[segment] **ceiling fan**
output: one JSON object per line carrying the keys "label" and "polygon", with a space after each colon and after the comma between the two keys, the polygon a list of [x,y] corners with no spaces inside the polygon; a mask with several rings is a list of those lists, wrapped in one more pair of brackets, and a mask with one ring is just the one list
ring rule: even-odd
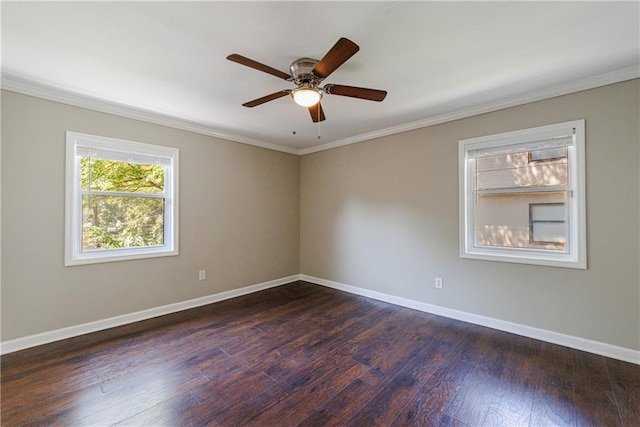
{"label": "ceiling fan", "polygon": [[387,92],[383,90],[333,84],[327,84],[320,86],[323,80],[337,69],[359,50],[359,46],[347,38],[340,38],[336,43],[325,55],[320,61],[310,58],[299,58],[291,63],[289,74],[238,54],[232,54],[227,57],[228,60],[247,66],[294,83],[298,86],[294,89],[285,89],[242,104],[246,107],[254,107],[290,94],[298,105],[308,108],[313,122],[322,121],[326,118],[320,103],[323,94],[344,96],[380,102],[386,97]]}

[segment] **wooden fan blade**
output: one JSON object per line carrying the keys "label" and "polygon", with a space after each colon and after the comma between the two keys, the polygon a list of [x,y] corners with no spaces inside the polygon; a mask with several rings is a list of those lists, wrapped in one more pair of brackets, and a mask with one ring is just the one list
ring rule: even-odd
{"label": "wooden fan blade", "polygon": [[228,61],[229,60],[240,64],[273,75],[273,76],[287,80],[291,78],[289,74],[276,69],[245,57],[237,54],[232,54],[227,57]]}
{"label": "wooden fan blade", "polygon": [[383,90],[365,88],[341,85],[335,85],[331,84],[323,86],[323,91],[328,94],[344,96],[368,100],[380,102],[384,100],[387,94],[387,92]]}
{"label": "wooden fan blade", "polygon": [[323,79],[327,77],[345,62],[359,50],[359,46],[350,40],[345,38],[340,38],[338,41],[316,65],[312,73],[318,78]]}
{"label": "wooden fan blade", "polygon": [[254,100],[241,104],[246,107],[254,107],[273,100],[280,98],[284,96],[289,95],[290,91],[286,90],[281,90],[283,91],[276,92]]}
{"label": "wooden fan blade", "polygon": [[316,123],[320,121],[324,121],[326,118],[325,116],[320,102],[319,101],[316,105],[309,107],[308,108],[309,111],[313,122]]}

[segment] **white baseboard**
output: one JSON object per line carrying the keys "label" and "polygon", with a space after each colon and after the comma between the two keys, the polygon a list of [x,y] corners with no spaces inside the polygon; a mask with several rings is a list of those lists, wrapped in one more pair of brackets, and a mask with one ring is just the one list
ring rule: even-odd
{"label": "white baseboard", "polygon": [[591,340],[533,327],[461,311],[400,297],[315,277],[301,274],[299,279],[304,281],[355,294],[401,306],[441,316],[495,329],[535,339],[612,358],[640,365],[640,351]]}
{"label": "white baseboard", "polygon": [[279,286],[299,280],[299,275],[290,276],[240,288],[181,302],[100,320],[28,336],[0,343],[0,354],[5,354],[57,341],[82,335],[132,323],[201,306]]}
{"label": "white baseboard", "polygon": [[299,274],[215,294],[199,298],[105,319],[37,334],[0,343],[0,354],[5,354],[57,341],[140,321],[205,305],[279,286],[300,280],[405,307],[437,315],[499,330],[584,351],[640,365],[640,351],[542,329],[439,306],[336,282],[303,274]]}

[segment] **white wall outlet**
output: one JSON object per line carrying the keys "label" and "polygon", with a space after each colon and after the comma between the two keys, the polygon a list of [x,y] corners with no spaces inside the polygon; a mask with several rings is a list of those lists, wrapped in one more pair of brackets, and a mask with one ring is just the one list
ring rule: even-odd
{"label": "white wall outlet", "polygon": [[443,287],[443,279],[440,277],[436,277],[435,280],[435,288],[438,289],[442,289]]}
{"label": "white wall outlet", "polygon": [[201,280],[201,281],[206,279],[206,270],[200,270],[199,273],[199,280]]}

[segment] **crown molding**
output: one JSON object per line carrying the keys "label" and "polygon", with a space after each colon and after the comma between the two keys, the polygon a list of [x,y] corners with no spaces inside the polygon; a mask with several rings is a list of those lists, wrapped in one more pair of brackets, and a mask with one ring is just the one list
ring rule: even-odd
{"label": "crown molding", "polygon": [[457,110],[447,113],[426,118],[421,120],[399,125],[312,147],[300,150],[300,155],[306,155],[369,140],[405,132],[434,125],[487,113],[542,100],[595,88],[634,79],[640,77],[640,65],[634,66],[599,75],[531,92],[521,95],[505,98],[484,104]]}
{"label": "crown molding", "polygon": [[397,134],[417,129],[529,103],[625,81],[640,77],[640,64],[630,67],[575,81],[534,91],[524,94],[465,108],[415,121],[362,134],[303,149],[288,147],[221,131],[212,126],[154,111],[131,106],[71,91],[9,74],[3,73],[0,85],[2,89],[61,103],[170,127],[244,144],[301,156],[386,136]]}
{"label": "crown molding", "polygon": [[240,143],[282,152],[299,155],[298,149],[283,146],[221,131],[212,126],[150,110],[127,105],[87,95],[16,76],[3,73],[0,87],[5,90],[77,107],[90,109],[96,111],[170,127]]}

